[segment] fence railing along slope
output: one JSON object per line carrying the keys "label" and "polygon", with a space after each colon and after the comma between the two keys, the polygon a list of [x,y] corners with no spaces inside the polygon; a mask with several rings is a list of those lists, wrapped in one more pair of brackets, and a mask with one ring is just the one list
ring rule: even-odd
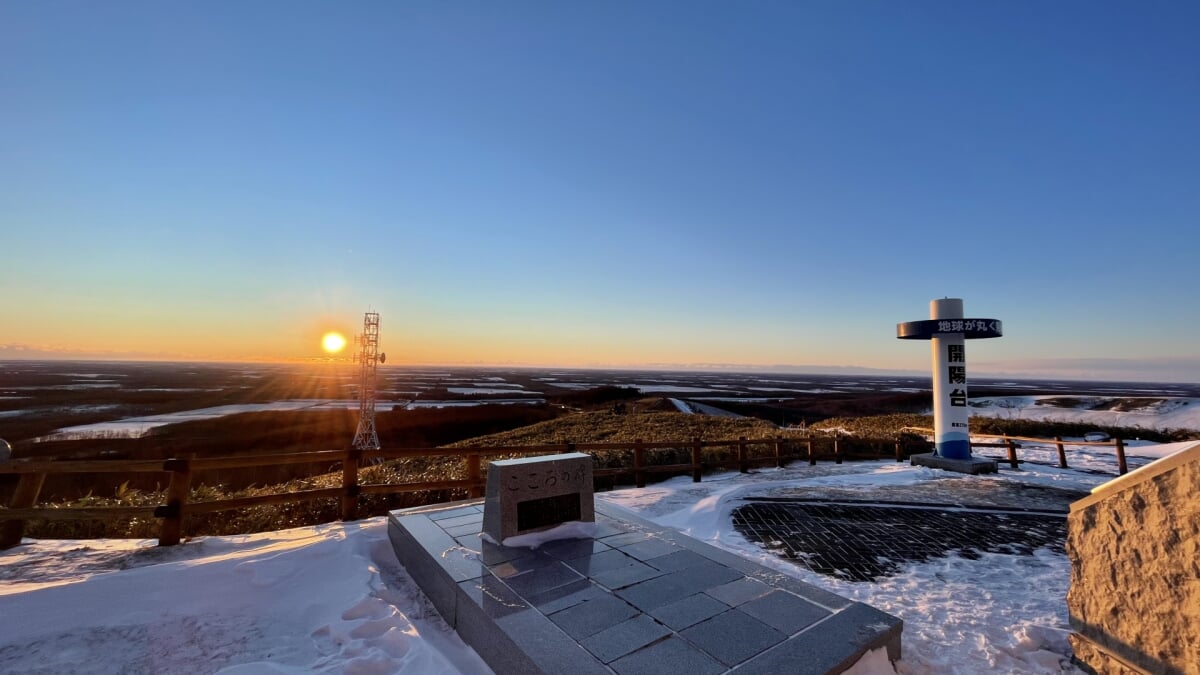
{"label": "fence railing along slope", "polygon": [[[1030,437],[1001,434],[973,434],[976,436],[1001,439],[1000,443],[992,443],[971,441],[971,447],[1002,447],[1007,449],[1007,460],[1012,468],[1018,468],[1020,461],[1017,455],[1017,449],[1022,447],[1018,442],[1035,443],[1041,445],[1055,445],[1057,451],[1060,468],[1069,468],[1064,445],[1103,447],[1114,447],[1118,465],[1118,475],[1125,475],[1128,471],[1125,451],[1126,447],[1124,440],[1120,438],[1116,438],[1106,441],[1064,441],[1061,436],[1055,436],[1053,440]],[[912,431],[933,435],[934,429],[918,427],[906,427],[901,431]]]}
{"label": "fence railing along slope", "polygon": [[[364,451],[351,449],[295,453],[153,460],[13,460],[0,463],[0,473],[20,476],[8,508],[0,508],[0,550],[19,544],[28,520],[117,520],[133,518],[161,518],[159,545],[176,545],[182,538],[186,516],[268,505],[328,498],[340,499],[340,513],[342,520],[356,520],[360,495],[453,490],[464,490],[469,497],[481,497],[485,485],[482,458],[486,456],[526,456],[567,452],[631,451],[631,462],[626,466],[600,466],[593,471],[595,477],[631,476],[636,487],[645,487],[647,475],[664,473],[689,474],[698,483],[707,469],[736,468],[745,473],[752,467],[773,463],[780,468],[790,461],[806,458],[813,465],[820,459],[832,459],[839,464],[847,457],[892,457],[901,462],[907,453],[902,441],[894,441],[894,453],[882,453],[883,441],[869,441],[868,451],[846,445],[846,438],[811,436],[799,438],[750,439],[599,443],[569,443],[541,445],[446,448],[405,448]],[[193,474],[201,471],[322,462],[341,463],[341,486],[194,502],[190,501]],[[37,507],[38,499],[47,474],[109,473],[132,474],[153,472],[170,474],[164,504],[152,506]],[[364,460],[390,460],[435,457],[458,458],[465,462],[466,478],[402,483],[360,484],[359,469]],[[689,463],[657,464],[647,461],[647,452],[669,450],[690,452]],[[729,458],[717,459],[703,457],[704,448],[729,448]]]}

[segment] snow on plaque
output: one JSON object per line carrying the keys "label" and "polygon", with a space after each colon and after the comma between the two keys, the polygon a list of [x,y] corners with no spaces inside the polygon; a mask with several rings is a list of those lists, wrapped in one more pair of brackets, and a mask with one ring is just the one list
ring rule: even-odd
{"label": "snow on plaque", "polygon": [[592,458],[583,452],[490,462],[488,467],[484,509],[483,536],[495,543],[520,546],[541,543],[546,537],[529,537],[533,533],[544,533],[555,538],[577,538],[589,536],[594,526]]}

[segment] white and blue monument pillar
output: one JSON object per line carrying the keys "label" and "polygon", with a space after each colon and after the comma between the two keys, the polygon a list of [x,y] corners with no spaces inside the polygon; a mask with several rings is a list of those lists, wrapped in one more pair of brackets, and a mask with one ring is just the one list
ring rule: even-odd
{"label": "white and blue monument pillar", "polygon": [[[972,463],[969,438],[968,390],[965,345],[966,339],[993,338],[1002,336],[1001,322],[994,319],[964,318],[962,299],[944,298],[930,301],[930,320],[901,323],[897,325],[897,337],[901,339],[917,339],[930,340],[932,353],[935,451],[934,456],[946,460],[958,460]],[[936,463],[944,468],[952,468],[942,463]],[[914,455],[914,463],[919,463]]]}

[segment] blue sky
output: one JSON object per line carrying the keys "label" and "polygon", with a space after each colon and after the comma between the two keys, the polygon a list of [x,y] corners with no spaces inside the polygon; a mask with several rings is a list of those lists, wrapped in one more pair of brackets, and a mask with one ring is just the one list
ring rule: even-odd
{"label": "blue sky", "polygon": [[970,346],[976,372],[1146,378],[1200,380],[1195,269],[1200,246],[1200,4],[1091,2],[411,3],[220,2],[0,3],[0,297],[0,354],[282,359],[317,355],[323,330],[353,332],[367,308],[381,312],[385,349],[398,362],[590,365],[801,364],[925,369],[928,348],[893,338],[896,322],[925,318],[932,297],[963,297],[968,315],[1003,319],[1007,336]]}

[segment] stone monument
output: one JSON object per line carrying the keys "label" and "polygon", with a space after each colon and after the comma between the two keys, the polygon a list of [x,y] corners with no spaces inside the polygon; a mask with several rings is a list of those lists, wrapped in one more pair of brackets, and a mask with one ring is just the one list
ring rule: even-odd
{"label": "stone monument", "polygon": [[915,464],[974,474],[997,471],[995,460],[972,457],[969,436],[969,421],[965,345],[967,339],[996,338],[1002,335],[1002,323],[997,319],[964,318],[962,299],[945,298],[932,300],[930,304],[930,320],[899,323],[897,327],[897,338],[930,340],[932,345],[934,416],[935,420],[935,453],[912,456],[911,461]]}
{"label": "stone monument", "polygon": [[569,523],[595,523],[592,457],[583,453],[567,453],[545,456],[489,462],[484,506],[483,533],[497,544],[512,545],[512,538],[548,530]]}

